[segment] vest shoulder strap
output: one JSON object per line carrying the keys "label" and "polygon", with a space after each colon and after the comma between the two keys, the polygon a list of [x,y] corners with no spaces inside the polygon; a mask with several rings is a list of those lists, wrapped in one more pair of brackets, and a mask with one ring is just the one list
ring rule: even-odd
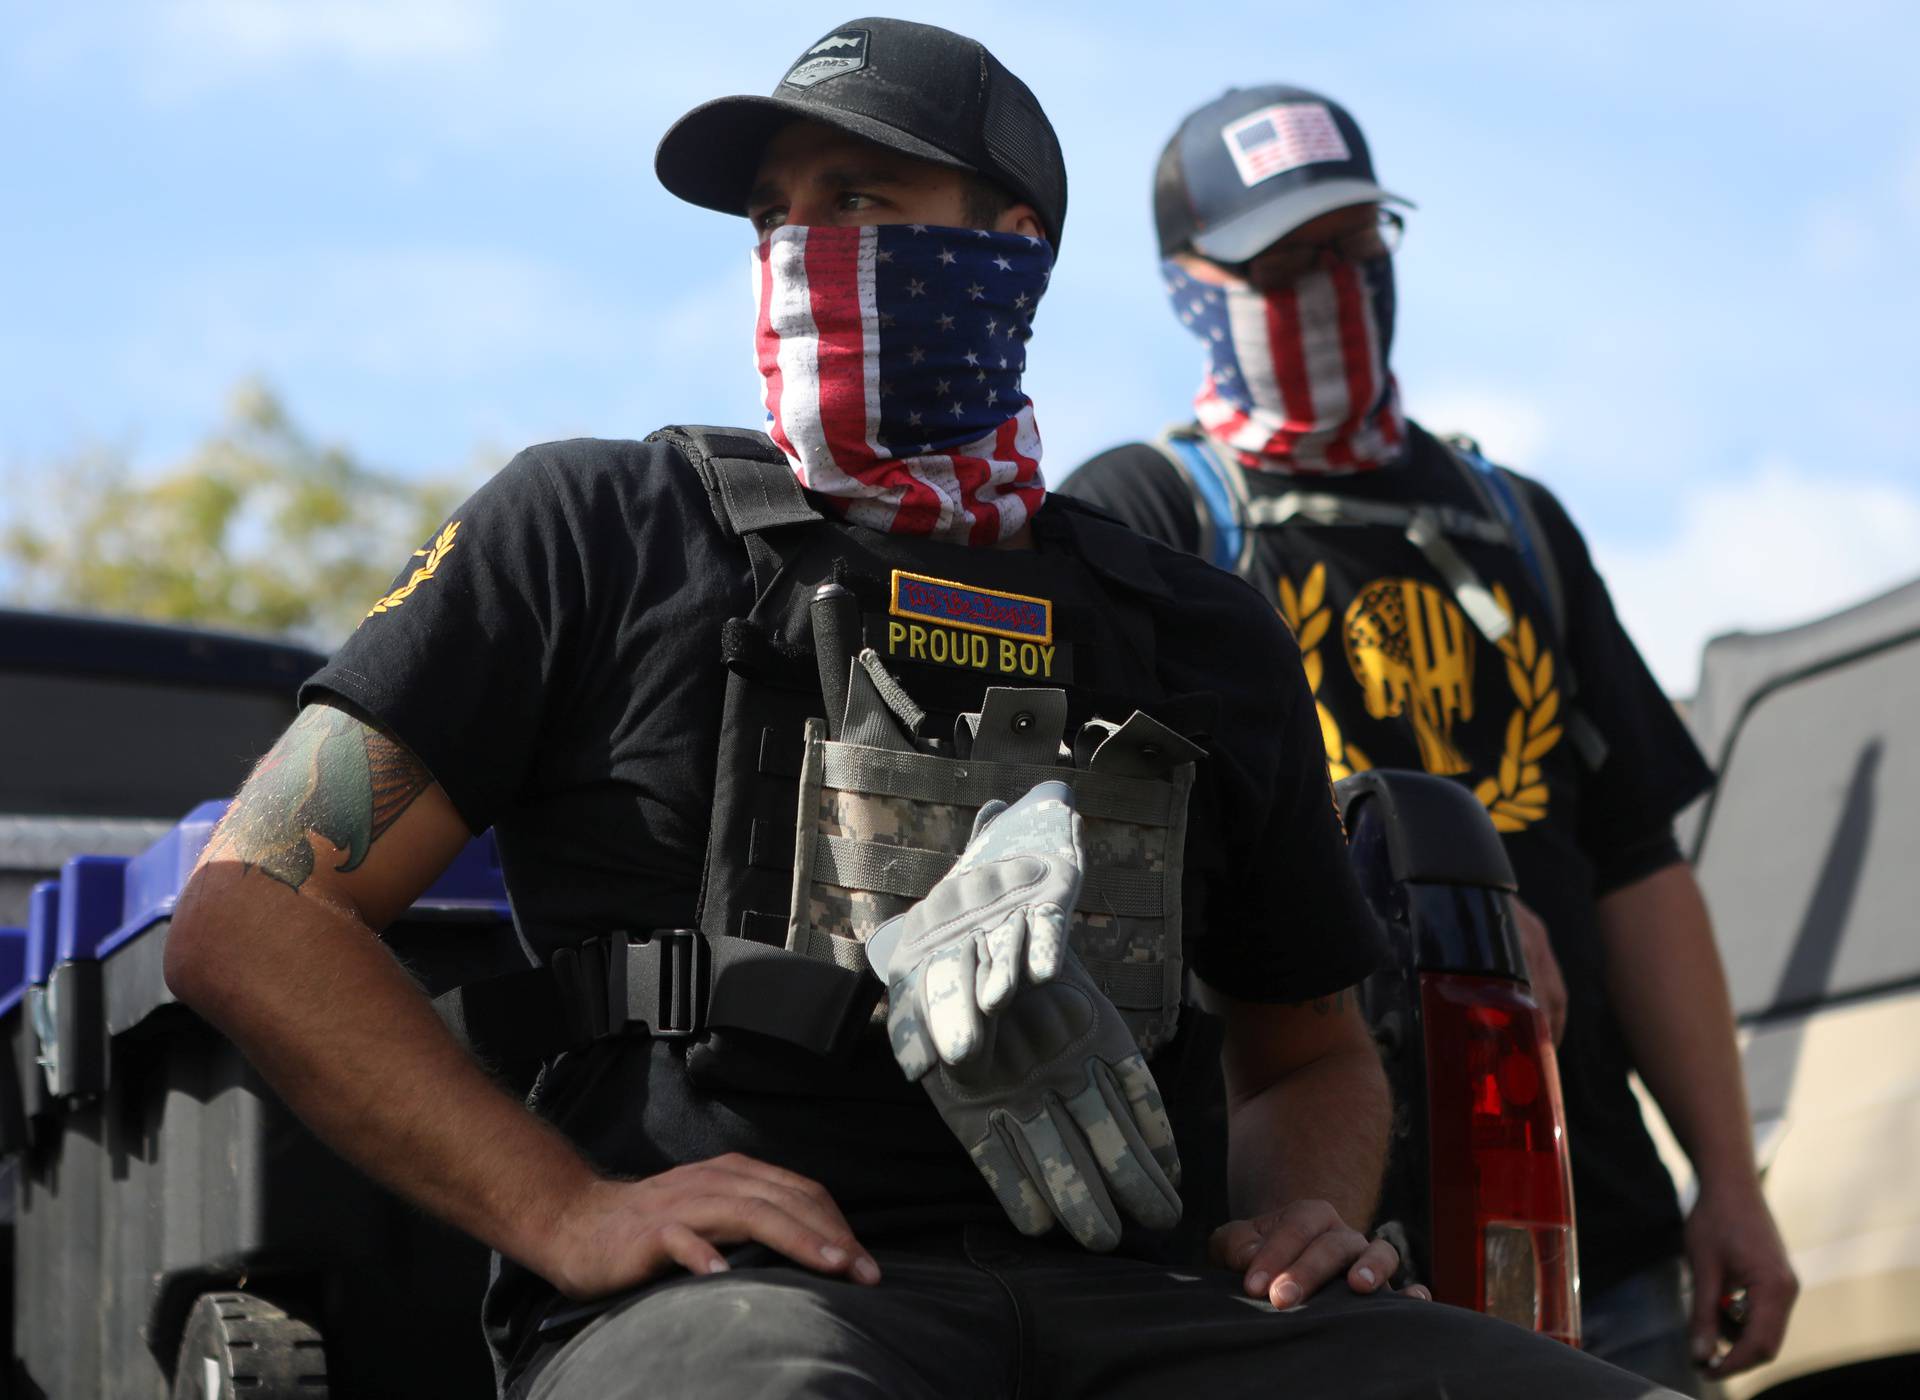
{"label": "vest shoulder strap", "polygon": [[765,433],[750,430],[677,424],[652,433],[645,441],[667,441],[680,449],[694,467],[707,491],[717,520],[731,537],[744,538],[778,526],[815,523],[823,517],[807,500],[786,458]]}
{"label": "vest shoulder strap", "polygon": [[755,578],[756,595],[766,595],[781,564],[778,553],[765,537],[765,532],[788,525],[818,525],[824,518],[807,500],[785,456],[765,433],[741,429],[675,424],[650,434],[646,441],[665,441],[677,447],[693,466],[707,492],[712,510],[725,535],[743,540]]}
{"label": "vest shoulder strap", "polygon": [[1186,424],[1165,429],[1151,444],[1171,464],[1187,488],[1193,504],[1201,538],[1199,554],[1217,567],[1245,576],[1252,564],[1252,540],[1245,491],[1236,466],[1221,461],[1202,435]]}

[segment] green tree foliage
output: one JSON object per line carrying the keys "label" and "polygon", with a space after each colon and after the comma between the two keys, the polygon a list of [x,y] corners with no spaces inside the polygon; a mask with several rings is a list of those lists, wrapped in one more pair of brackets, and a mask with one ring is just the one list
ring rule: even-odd
{"label": "green tree foliage", "polygon": [[8,565],[10,599],[16,603],[285,633],[328,646],[345,637],[422,541],[430,538],[473,481],[410,480],[371,469],[343,448],[313,442],[268,388],[251,382],[234,391],[227,421],[184,460],[158,473],[135,472],[121,454],[93,450],[22,474],[10,493],[16,507],[0,535],[0,561]]}

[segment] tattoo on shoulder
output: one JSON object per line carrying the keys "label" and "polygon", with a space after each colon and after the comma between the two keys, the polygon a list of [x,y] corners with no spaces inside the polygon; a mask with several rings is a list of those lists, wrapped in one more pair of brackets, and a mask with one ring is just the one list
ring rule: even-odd
{"label": "tattoo on shoulder", "polygon": [[324,706],[308,706],[258,765],[211,839],[208,854],[230,856],[298,890],[315,870],[315,849],[309,835],[318,835],[342,854],[336,871],[349,872],[361,866],[375,842],[434,780],[407,749],[343,711]]}

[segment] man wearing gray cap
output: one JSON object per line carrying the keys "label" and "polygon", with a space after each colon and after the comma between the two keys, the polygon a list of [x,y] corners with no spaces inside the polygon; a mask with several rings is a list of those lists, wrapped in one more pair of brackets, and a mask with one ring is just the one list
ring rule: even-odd
{"label": "man wearing gray cap", "polygon": [[[577,440],[527,450],[456,512],[304,692],[304,712],[242,790],[181,901],[167,948],[170,984],[236,1039],[300,1115],[359,1165],[498,1251],[485,1317],[504,1395],[1143,1396],[1264,1393],[1291,1374],[1330,1394],[1631,1395],[1645,1387],[1554,1342],[1387,1289],[1394,1249],[1362,1234],[1381,1172],[1387,1107],[1379,1064],[1347,990],[1378,963],[1377,935],[1346,866],[1300,662],[1276,617],[1233,580],[1047,493],[1021,369],[1066,213],[1066,173],[1052,129],[1029,90],[979,44],[937,28],[877,18],[842,24],[806,48],[767,97],[729,97],[691,111],[661,142],[656,170],[675,194],[749,220],[764,432],[671,426],[640,442]],[[526,1109],[491,1084],[373,938],[467,840],[495,828],[519,934],[570,1014]],[[1214,1259],[1183,1262],[1182,1196]]]}
{"label": "man wearing gray cap", "polygon": [[[1518,878],[1535,987],[1556,1024],[1571,1143],[1587,1349],[1683,1390],[1694,1387],[1694,1366],[1724,1376],[1766,1360],[1777,1350],[1796,1285],[1757,1183],[1728,999],[1704,904],[1673,837],[1672,816],[1711,783],[1710,773],[1618,622],[1577,530],[1544,486],[1486,463],[1468,440],[1440,441],[1406,416],[1388,358],[1396,319],[1392,256],[1409,202],[1379,185],[1362,131],[1344,107],[1313,91],[1277,86],[1231,91],[1189,115],[1163,151],[1154,178],[1154,209],[1166,284],[1176,318],[1203,343],[1206,364],[1190,423],[1093,458],[1062,487],[1155,537],[1245,576],[1285,617],[1300,644],[1332,773],[1395,765],[1454,777],[1475,791],[1502,833]],[[1699,1172],[1701,1195],[1685,1223],[1627,1084],[1633,1067],[1653,1091]],[[1691,1267],[1694,1306],[1683,1303],[1682,1252]]]}

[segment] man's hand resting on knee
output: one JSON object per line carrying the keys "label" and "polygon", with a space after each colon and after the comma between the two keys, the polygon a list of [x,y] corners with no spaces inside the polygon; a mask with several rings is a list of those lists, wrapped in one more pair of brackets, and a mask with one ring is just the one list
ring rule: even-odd
{"label": "man's hand resting on knee", "polygon": [[564,1211],[545,1257],[532,1261],[536,1269],[566,1295],[583,1301],[647,1282],[677,1265],[697,1274],[724,1272],[727,1267],[719,1246],[752,1242],[763,1244],[804,1267],[823,1273],[846,1275],[864,1284],[878,1283],[881,1273],[826,1190],[815,1181],[739,1153],[677,1167],[641,1181],[595,1181]]}
{"label": "man's hand resting on knee", "polygon": [[[1368,1294],[1383,1287],[1400,1264],[1396,1249],[1384,1239],[1369,1240],[1345,1223],[1332,1205],[1324,1200],[1303,1200],[1254,1219],[1229,1221],[1210,1236],[1209,1255],[1222,1267],[1242,1270],[1247,1294],[1264,1297],[1278,1308],[1294,1307],[1343,1273],[1350,1290]],[[1411,1296],[1431,1298],[1424,1286],[1414,1285],[1405,1290]]]}
{"label": "man's hand resting on knee", "polygon": [[[1398,1254],[1388,1242],[1368,1240],[1347,1222],[1373,1217],[1386,1158],[1392,1107],[1383,1070],[1352,989],[1343,989],[1299,1003],[1269,1004],[1238,1001],[1201,982],[1204,1003],[1226,1021],[1223,1060],[1229,1104],[1229,1200],[1237,1218],[1213,1232],[1210,1255],[1222,1267],[1242,1271],[1244,1292],[1283,1308],[1294,1306],[1342,1275],[1353,1292],[1369,1293],[1382,1289],[1399,1265]],[[1416,1286],[1407,1293],[1430,1297]]]}

